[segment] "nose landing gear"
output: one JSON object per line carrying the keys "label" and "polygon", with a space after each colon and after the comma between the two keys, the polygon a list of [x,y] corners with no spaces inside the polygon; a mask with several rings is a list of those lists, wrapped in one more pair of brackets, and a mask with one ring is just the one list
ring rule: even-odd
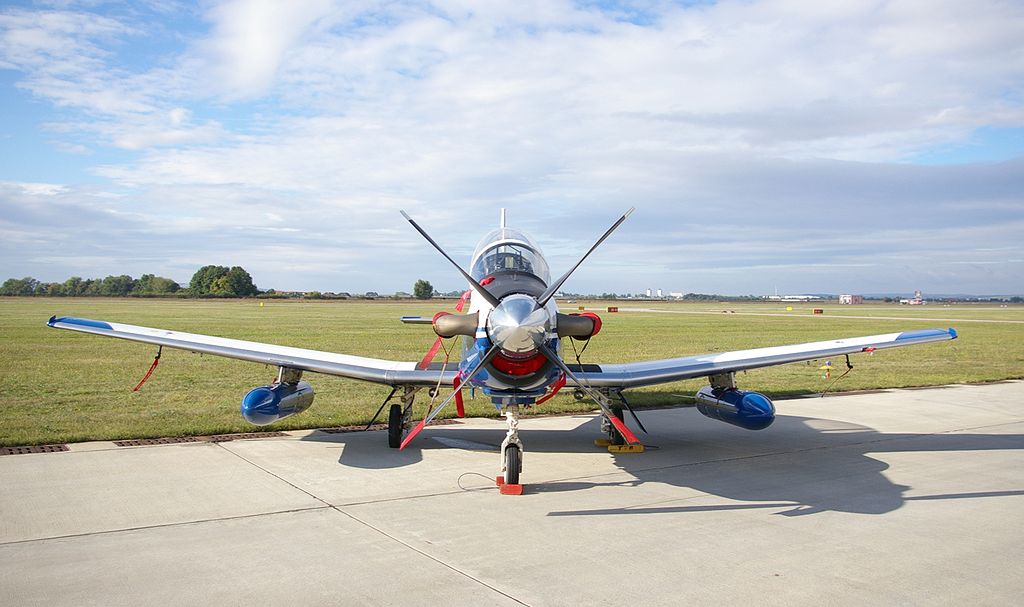
{"label": "nose landing gear", "polygon": [[508,427],[507,434],[501,445],[502,476],[496,477],[496,483],[499,487],[501,494],[508,495],[521,495],[524,487],[518,482],[522,466],[522,443],[518,435],[518,427],[520,410],[518,404],[510,404],[506,406],[505,415]]}

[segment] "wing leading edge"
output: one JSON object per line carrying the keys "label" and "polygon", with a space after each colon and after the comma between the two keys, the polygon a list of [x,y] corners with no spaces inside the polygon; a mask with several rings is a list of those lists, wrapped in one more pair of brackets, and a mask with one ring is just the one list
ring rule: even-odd
{"label": "wing leading edge", "polygon": [[585,365],[578,374],[580,380],[594,387],[609,387],[630,388],[770,366],[875,350],[956,339],[956,330],[951,329],[929,329],[790,345],[760,348],[729,352],[620,364]]}
{"label": "wing leading edge", "polygon": [[[152,328],[119,323],[78,318],[53,316],[47,323],[50,327],[93,334],[277,366],[285,367],[391,385],[436,385],[440,372],[432,370],[420,370],[416,368],[417,363],[385,360],[277,345]],[[445,370],[441,380],[443,385],[452,385],[457,369]]]}

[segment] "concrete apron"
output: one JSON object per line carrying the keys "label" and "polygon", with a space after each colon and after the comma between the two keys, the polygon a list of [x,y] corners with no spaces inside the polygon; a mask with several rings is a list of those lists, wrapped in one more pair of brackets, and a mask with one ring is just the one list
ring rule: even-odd
{"label": "concrete apron", "polygon": [[778,401],[779,419],[767,431],[749,432],[704,418],[691,409],[644,411],[646,453],[613,455],[592,445],[600,426],[593,415],[526,419],[522,424],[525,496],[500,496],[494,485],[504,424],[499,420],[468,420],[458,425],[430,427],[403,452],[387,449],[385,433],[293,432],[282,438],[137,447],[98,443],[74,445],[68,453],[0,456],[0,602],[11,605],[200,603],[251,604],[514,604],[551,605],[626,601],[649,605],[746,600],[760,604],[1011,603],[1024,591],[1024,529],[1024,382]]}

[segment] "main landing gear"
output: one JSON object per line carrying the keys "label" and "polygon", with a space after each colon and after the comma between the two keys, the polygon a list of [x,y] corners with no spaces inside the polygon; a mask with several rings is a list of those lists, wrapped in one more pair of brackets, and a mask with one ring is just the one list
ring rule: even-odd
{"label": "main landing gear", "polygon": [[389,410],[388,425],[388,444],[390,448],[399,448],[405,435],[412,426],[412,408],[416,392],[419,388],[412,386],[405,386],[402,396],[402,404],[392,404]]}
{"label": "main landing gear", "polygon": [[[640,444],[630,445],[615,427],[607,416],[601,416],[601,432],[605,434],[605,438],[594,439],[595,446],[606,447],[610,453],[641,453],[645,451],[644,445]],[[613,404],[609,407],[612,413],[620,422],[624,422],[624,406],[628,407],[628,404],[620,390],[610,389],[606,394],[610,403],[613,396],[620,401],[620,405]]]}
{"label": "main landing gear", "polygon": [[[606,436],[603,438],[595,439],[594,444],[597,446],[608,447],[625,445],[626,441],[620,432],[614,426],[611,422],[608,416],[602,415],[601,420],[601,432]],[[624,421],[624,410],[620,407],[611,407],[612,412],[620,421]]]}

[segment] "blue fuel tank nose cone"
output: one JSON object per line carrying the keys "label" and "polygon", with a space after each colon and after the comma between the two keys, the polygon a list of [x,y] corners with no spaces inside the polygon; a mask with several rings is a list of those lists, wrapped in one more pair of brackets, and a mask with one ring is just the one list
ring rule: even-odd
{"label": "blue fuel tank nose cone", "polygon": [[247,393],[241,402],[241,415],[250,423],[257,425],[267,425],[280,418],[279,401],[277,394],[270,388],[265,386],[256,388]]}

